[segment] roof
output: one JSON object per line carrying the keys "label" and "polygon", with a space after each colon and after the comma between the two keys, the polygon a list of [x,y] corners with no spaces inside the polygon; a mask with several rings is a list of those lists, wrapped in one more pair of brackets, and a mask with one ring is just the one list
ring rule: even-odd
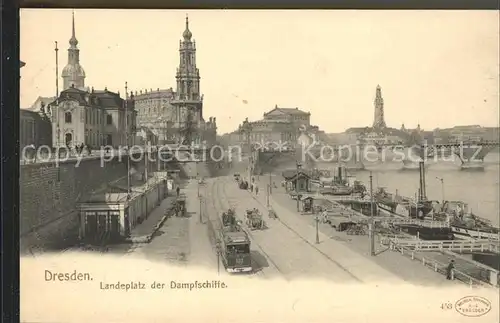
{"label": "roof", "polygon": [[299,176],[303,176],[309,178],[311,177],[305,172],[306,171],[300,170],[297,172],[297,170],[289,169],[291,170],[287,170],[283,171],[282,175],[285,179],[290,180],[294,179],[297,175],[298,172]]}
{"label": "roof", "polygon": [[23,115],[25,117],[31,117],[35,119],[41,118],[38,112],[30,110],[24,109],[20,109],[20,114],[22,119]]}
{"label": "roof", "polygon": [[49,104],[55,101],[56,97],[45,97],[39,96],[33,104],[28,108],[25,110],[36,111],[36,112],[40,111],[41,106],[47,107]]}
{"label": "roof", "polygon": [[[98,106],[105,109],[120,109],[124,108],[125,104],[124,105],[125,99],[121,98],[119,94],[106,90],[108,89],[103,90],[89,91],[82,90],[75,87],[72,87],[60,92],[59,101],[69,100],[73,100],[77,101],[80,105],[85,106]],[[131,107],[134,105],[130,105]]]}
{"label": "roof", "polygon": [[227,232],[224,234],[224,238],[227,243],[235,243],[248,242],[250,241],[247,235],[244,231],[230,231],[232,232]]}
{"label": "roof", "polygon": [[276,112],[283,114],[292,115],[310,115],[310,113],[309,112],[305,112],[297,108],[280,108],[276,105],[274,109],[266,113],[264,113],[264,117],[265,116],[272,114],[276,114]]}

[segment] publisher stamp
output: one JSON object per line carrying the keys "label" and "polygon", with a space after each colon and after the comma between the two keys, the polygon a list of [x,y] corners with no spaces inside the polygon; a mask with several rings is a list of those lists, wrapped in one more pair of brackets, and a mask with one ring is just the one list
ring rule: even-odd
{"label": "publisher stamp", "polygon": [[491,309],[491,302],[484,297],[476,296],[467,296],[458,300],[455,304],[455,310],[462,315],[470,317],[479,317],[484,315],[488,313]]}

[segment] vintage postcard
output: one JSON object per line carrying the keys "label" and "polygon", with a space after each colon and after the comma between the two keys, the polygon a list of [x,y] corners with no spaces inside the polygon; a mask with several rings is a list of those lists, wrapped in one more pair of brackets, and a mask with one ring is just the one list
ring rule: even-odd
{"label": "vintage postcard", "polygon": [[22,322],[471,322],[497,322],[499,318],[499,61],[499,11],[303,11],[27,10],[20,11],[20,250],[20,308]]}

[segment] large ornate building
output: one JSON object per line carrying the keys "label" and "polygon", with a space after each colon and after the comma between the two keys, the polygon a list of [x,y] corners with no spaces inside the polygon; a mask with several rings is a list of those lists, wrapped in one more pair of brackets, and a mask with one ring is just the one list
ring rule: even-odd
{"label": "large ornate building", "polygon": [[57,98],[47,107],[52,122],[52,143],[54,147],[68,146],[72,147],[83,144],[93,147],[99,147],[103,145],[110,145],[115,147],[127,145],[132,145],[135,131],[135,123],[134,100],[133,95],[125,99],[121,98],[119,93],[108,91],[106,87],[103,91],[85,88],[85,73],[83,68],[80,64],[80,52],[77,46],[78,42],[75,32],[75,22],[73,14],[72,27],[72,36],[69,42],[70,46],[68,50],[68,62],[62,71],[63,89]]}
{"label": "large ornate building", "polygon": [[305,132],[310,134],[319,140],[324,133],[316,126],[311,126],[310,119],[311,113],[303,111],[297,108],[281,108],[276,105],[274,109],[263,114],[263,119],[257,121],[249,122],[247,118],[230,137],[233,144],[238,143],[243,145],[247,144],[258,143],[271,149],[281,142],[281,147],[286,146],[292,148],[297,145],[297,141],[300,135]]}
{"label": "large ornate building", "polygon": [[137,119],[138,127],[149,129],[159,137],[160,141],[172,141],[185,144],[199,144],[205,141],[209,144],[215,143],[216,137],[216,118],[211,117],[206,122],[203,116],[203,96],[200,89],[200,74],[196,64],[196,44],[192,37],[192,33],[189,28],[189,22],[186,16],[186,23],[180,44],[180,63],[176,75],[176,92],[172,88],[164,90],[135,91],[134,101],[137,112]]}

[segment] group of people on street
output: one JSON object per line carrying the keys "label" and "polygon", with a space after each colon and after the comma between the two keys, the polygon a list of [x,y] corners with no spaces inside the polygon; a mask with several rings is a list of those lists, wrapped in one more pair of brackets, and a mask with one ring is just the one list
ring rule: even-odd
{"label": "group of people on street", "polygon": [[[90,146],[82,143],[83,144],[77,145],[75,145],[74,150],[75,150],[77,154],[82,154],[82,152],[86,151],[88,155],[90,155],[92,154],[92,150],[91,150]],[[68,145],[68,149],[72,149],[69,147]]]}

